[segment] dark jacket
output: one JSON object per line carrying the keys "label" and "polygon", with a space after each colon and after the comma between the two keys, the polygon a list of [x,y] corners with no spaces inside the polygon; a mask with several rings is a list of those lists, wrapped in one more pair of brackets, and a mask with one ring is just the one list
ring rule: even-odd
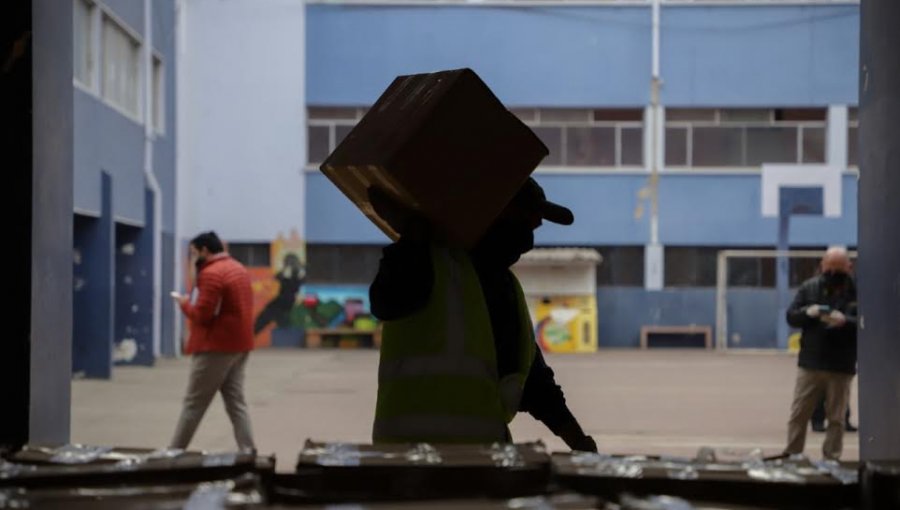
{"label": "dark jacket", "polygon": [[[429,244],[401,241],[385,248],[377,276],[370,288],[371,312],[381,320],[395,320],[413,314],[427,303],[432,289],[434,278]],[[483,290],[491,321],[498,367],[498,373],[501,378],[516,371],[518,363],[519,319],[514,277],[508,268],[487,267],[474,257],[473,262]],[[546,363],[541,352],[538,348],[525,384],[519,410],[530,414],[559,436],[566,427],[577,426],[577,422],[568,408],[561,387],[556,384],[553,371]]]}
{"label": "dark jacket", "polygon": [[[802,329],[798,365],[803,368],[813,370],[822,370],[852,374],[856,373],[857,353],[857,303],[855,283],[849,277],[845,286],[834,289],[826,287],[823,277],[817,276],[804,282],[787,312],[787,321],[791,326]],[[831,328],[817,318],[810,318],[806,313],[808,307],[816,304],[829,306],[831,310],[840,310],[847,318],[847,322],[844,326]]]}

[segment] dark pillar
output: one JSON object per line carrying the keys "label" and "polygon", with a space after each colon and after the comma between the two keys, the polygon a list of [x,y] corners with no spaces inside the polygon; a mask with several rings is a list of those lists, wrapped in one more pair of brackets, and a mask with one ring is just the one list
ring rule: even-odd
{"label": "dark pillar", "polygon": [[4,416],[0,421],[0,448],[17,446],[27,442],[29,422],[30,372],[31,297],[32,217],[32,133],[31,124],[32,84],[31,65],[32,61],[31,40],[32,22],[31,1],[25,0],[6,5],[0,20],[2,31],[0,42],[0,103],[2,107],[0,118],[5,136],[0,137],[8,171],[6,175],[8,190],[4,198],[10,209],[9,217],[18,219],[6,225],[10,241],[8,245],[12,260],[8,276],[9,307],[4,315],[8,318],[6,340],[0,343],[0,412]]}
{"label": "dark pillar", "polygon": [[859,345],[860,455],[863,460],[884,459],[900,459],[900,320],[897,315],[900,308],[900,172],[900,63],[900,31],[896,28],[900,18],[900,3],[896,0],[863,0],[861,5],[860,150],[859,225],[859,250],[858,269],[860,317]]}

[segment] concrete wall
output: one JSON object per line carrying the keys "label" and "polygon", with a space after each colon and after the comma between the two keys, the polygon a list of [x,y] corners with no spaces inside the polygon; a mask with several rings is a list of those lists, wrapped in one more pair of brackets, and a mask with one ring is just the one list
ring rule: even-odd
{"label": "concrete wall", "polygon": [[304,6],[301,1],[275,0],[262,3],[251,0],[193,0],[183,4],[184,38],[181,67],[184,71],[180,88],[180,115],[184,122],[180,127],[179,142],[186,183],[179,206],[181,243],[201,231],[215,229],[224,240],[271,242],[280,232],[287,235],[292,228],[301,232],[304,221],[302,168],[305,162],[304,45]]}
{"label": "concrete wall", "polygon": [[[69,439],[71,357],[72,341],[72,248],[73,242],[72,209],[73,118],[72,105],[72,9],[60,11],[55,0],[32,0],[33,105],[32,109],[33,163],[31,262],[31,310],[30,359],[19,359],[20,363],[30,363],[29,441],[33,443],[66,443]],[[19,266],[13,270],[27,270]]]}

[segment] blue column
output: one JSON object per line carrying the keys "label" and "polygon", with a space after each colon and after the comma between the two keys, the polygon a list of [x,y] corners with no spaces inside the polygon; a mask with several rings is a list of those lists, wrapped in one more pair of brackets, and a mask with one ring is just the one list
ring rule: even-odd
{"label": "blue column", "polygon": [[[790,329],[786,321],[786,313],[791,301],[789,285],[790,277],[790,259],[785,256],[779,256],[776,261],[776,288],[778,303],[778,317],[776,331],[776,348],[786,350],[788,346],[788,340]],[[779,213],[779,225],[777,247],[778,251],[785,252],[789,251],[789,231],[791,211],[782,207]]]}
{"label": "blue column", "polygon": [[112,217],[112,188],[111,177],[104,172],[101,178],[101,214],[99,218],[76,216],[74,224],[74,247],[75,251],[73,272],[74,282],[73,305],[73,373],[77,376],[107,379],[111,378],[112,365],[114,288],[114,223]]}

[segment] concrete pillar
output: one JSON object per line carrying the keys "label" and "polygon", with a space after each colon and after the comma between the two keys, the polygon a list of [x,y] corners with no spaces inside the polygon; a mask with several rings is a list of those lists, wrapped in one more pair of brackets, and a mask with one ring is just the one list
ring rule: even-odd
{"label": "concrete pillar", "polygon": [[896,142],[900,134],[900,59],[896,50],[900,45],[900,31],[896,30],[900,17],[900,3],[896,0],[863,0],[861,6],[860,149],[859,224],[859,256],[857,268],[860,306],[859,339],[860,456],[862,460],[900,459],[900,321],[896,315],[900,305],[900,201],[900,145]]}
{"label": "concrete pillar", "polygon": [[68,3],[63,9],[57,0],[32,0],[33,24],[33,111],[32,122],[33,144],[33,168],[32,241],[31,380],[29,442],[68,442],[70,429],[70,394],[72,334],[73,156],[73,11]]}
{"label": "concrete pillar", "polygon": [[17,446],[27,442],[67,442],[69,438],[72,321],[73,99],[73,26],[71,3],[64,10],[56,0],[23,0],[5,5],[0,21],[0,100],[3,104],[3,151],[8,179],[4,201],[11,206],[7,245],[11,253],[8,275],[5,335],[0,348],[0,446]]}

